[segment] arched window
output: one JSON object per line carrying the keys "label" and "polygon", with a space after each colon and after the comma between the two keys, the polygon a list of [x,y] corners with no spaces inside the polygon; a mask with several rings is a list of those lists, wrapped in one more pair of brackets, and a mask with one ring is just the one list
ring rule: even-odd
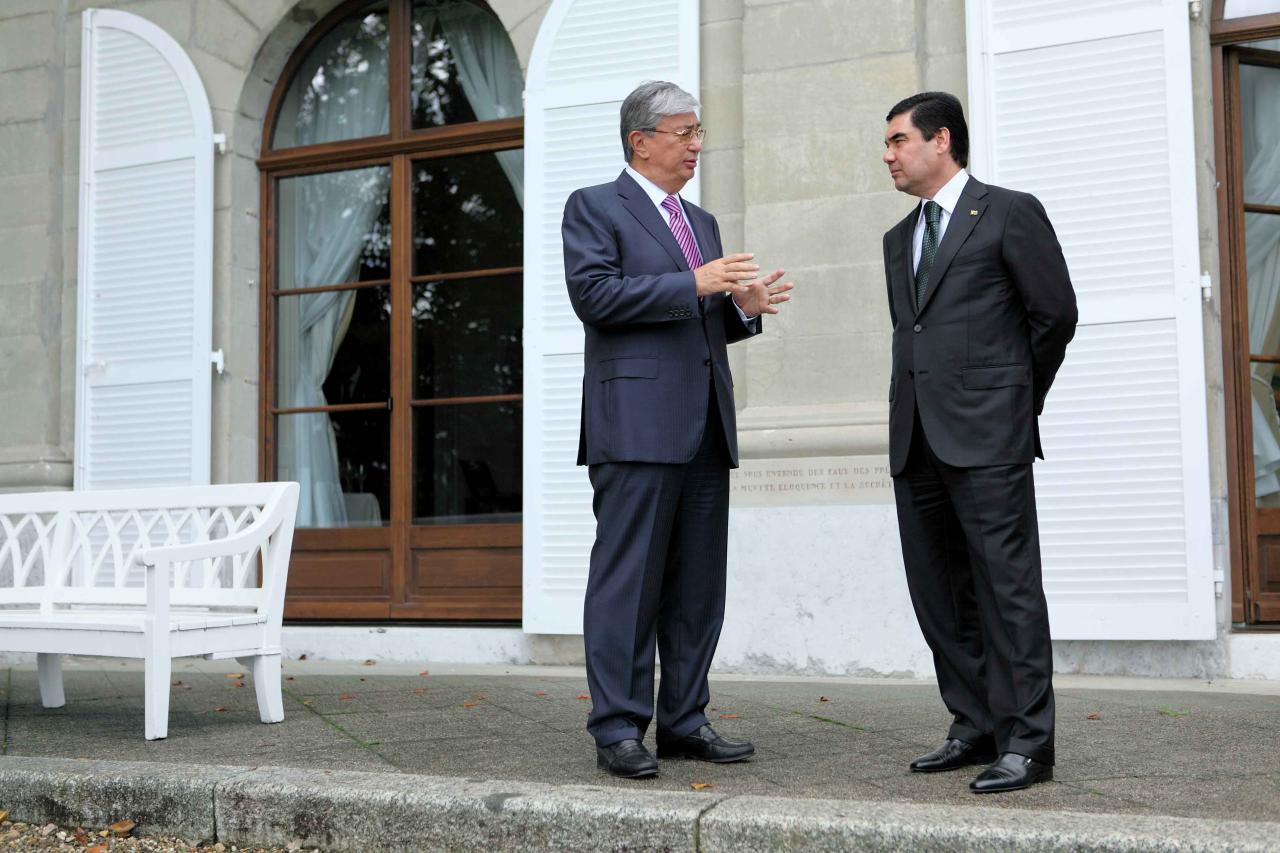
{"label": "arched window", "polygon": [[263,479],[297,480],[303,487],[286,614],[292,618],[519,619],[520,608],[522,316],[523,78],[504,26],[482,0],[360,0],[341,5],[309,34],[289,62],[269,105],[263,140],[261,455]]}

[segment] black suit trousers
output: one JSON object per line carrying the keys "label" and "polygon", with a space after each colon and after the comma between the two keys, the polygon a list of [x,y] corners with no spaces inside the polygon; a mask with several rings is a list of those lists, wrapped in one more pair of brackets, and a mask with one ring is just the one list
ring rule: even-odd
{"label": "black suit trousers", "polygon": [[954,720],[947,736],[1054,764],[1055,705],[1052,684],[1052,655],[1047,607],[1043,590],[1032,464],[1019,464],[961,468],[944,464],[932,451],[917,412],[907,464],[893,482],[909,592],[924,638],[932,651],[941,695]]}
{"label": "black suit trousers", "polygon": [[662,662],[657,704],[658,732],[680,738],[706,724],[705,709],[710,697],[707,676],[721,631],[725,602],[730,458],[713,388],[701,442],[693,460],[682,464],[614,462],[588,466],[598,533],[591,554],[584,612],[584,639],[588,681],[593,704],[587,727],[600,747],[630,738],[642,739],[654,713],[655,644]]}

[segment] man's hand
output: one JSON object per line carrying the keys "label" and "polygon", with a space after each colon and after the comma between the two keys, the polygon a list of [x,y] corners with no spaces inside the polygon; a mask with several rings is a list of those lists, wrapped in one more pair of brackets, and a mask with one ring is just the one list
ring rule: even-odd
{"label": "man's hand", "polygon": [[711,261],[694,270],[697,294],[700,298],[721,293],[742,294],[747,292],[746,282],[755,279],[759,269],[758,265],[750,262],[755,255],[749,253],[736,253]]}
{"label": "man's hand", "polygon": [[763,314],[779,314],[779,305],[790,300],[790,292],[795,287],[793,282],[777,283],[786,271],[779,269],[765,276],[748,281],[742,292],[733,293],[734,301],[744,314],[751,318]]}

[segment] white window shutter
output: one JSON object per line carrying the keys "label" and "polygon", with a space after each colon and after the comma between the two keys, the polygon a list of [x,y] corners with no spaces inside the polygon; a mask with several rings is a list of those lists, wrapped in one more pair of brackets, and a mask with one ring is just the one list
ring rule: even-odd
{"label": "white window shutter", "polygon": [[981,180],[1035,194],[1045,205],[1061,240],[1079,300],[1080,326],[1048,400],[1041,427],[1047,460],[1035,467],[1047,598],[1054,639],[1211,639],[1215,634],[1206,409],[1187,3],[1182,0],[1083,0],[1067,4],[1042,0],[967,0],[973,173]]}
{"label": "white window shutter", "polygon": [[[565,201],[572,190],[613,180],[624,167],[619,129],[619,108],[626,95],[643,80],[666,79],[697,95],[699,90],[698,3],[681,0],[553,0],[533,49],[527,78],[525,132],[524,459],[523,626],[526,633],[581,634],[583,598],[595,528],[591,491],[585,468],[576,466],[583,370],[584,331],[569,302],[565,283],[560,228]],[[695,203],[698,199],[695,181],[681,194]]]}
{"label": "white window shutter", "polygon": [[83,12],[75,459],[75,488],[85,489],[210,483],[213,153],[212,119],[207,97],[192,62],[170,35],[141,17],[117,11],[91,9]]}

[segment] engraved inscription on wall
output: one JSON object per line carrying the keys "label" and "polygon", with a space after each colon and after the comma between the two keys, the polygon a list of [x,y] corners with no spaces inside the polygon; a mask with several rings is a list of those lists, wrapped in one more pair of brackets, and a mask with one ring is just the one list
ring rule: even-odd
{"label": "engraved inscription on wall", "polygon": [[741,467],[731,472],[731,502],[737,506],[784,506],[828,504],[890,504],[894,502],[887,455],[815,457],[788,459],[741,459]]}

